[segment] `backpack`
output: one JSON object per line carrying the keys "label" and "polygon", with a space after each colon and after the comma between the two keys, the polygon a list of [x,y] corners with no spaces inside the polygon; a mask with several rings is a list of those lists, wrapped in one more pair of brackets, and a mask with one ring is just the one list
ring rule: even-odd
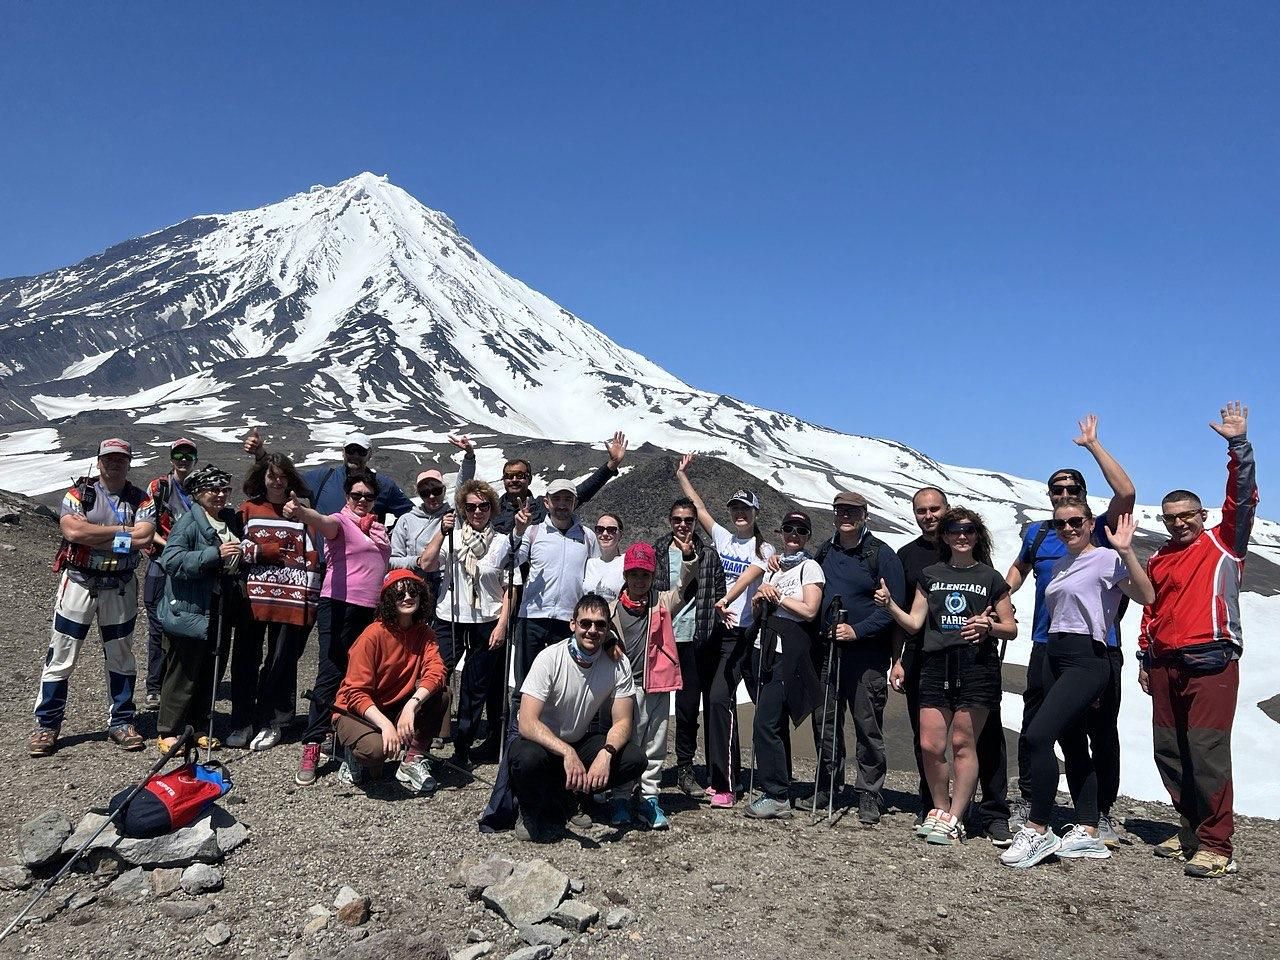
{"label": "backpack", "polygon": [[[81,544],[74,544],[62,537],[52,565],[53,572],[59,572],[65,567],[88,567],[92,551],[91,547]],[[96,482],[98,478],[86,476],[81,476],[74,481],[72,487],[77,493],[85,517],[92,510],[96,503]],[[138,489],[127,480],[119,495],[122,503],[126,502],[131,490],[140,494],[139,503],[148,498],[148,494]],[[119,572],[126,573],[132,570],[134,566],[130,566],[126,569]]]}
{"label": "backpack", "polygon": [[120,832],[127,837],[150,838],[161,836],[194,823],[211,803],[227,793],[232,787],[231,778],[220,763],[202,764],[189,762],[167,774],[152,778],[128,803],[124,802],[132,792],[132,788],[121,791],[112,797],[108,808],[111,813],[120,812]]}
{"label": "backpack", "polygon": [[[878,584],[880,579],[879,574],[878,556],[881,548],[886,545],[877,538],[868,530],[863,538],[858,557],[868,569],[873,584]],[[826,540],[822,545],[813,559],[821,566],[832,548],[832,540]]]}

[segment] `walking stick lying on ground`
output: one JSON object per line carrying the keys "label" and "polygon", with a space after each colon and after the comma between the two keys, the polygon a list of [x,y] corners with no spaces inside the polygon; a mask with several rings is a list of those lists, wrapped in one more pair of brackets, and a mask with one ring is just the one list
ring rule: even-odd
{"label": "walking stick lying on ground", "polygon": [[0,934],[0,941],[4,940],[27,916],[59,880],[63,878],[81,858],[94,842],[128,807],[131,802],[173,757],[185,748],[195,737],[193,727],[187,726],[185,730],[155,763],[144,778],[133,787],[120,804],[55,874],[46,881],[38,892]]}
{"label": "walking stick lying on ground", "polygon": [[[310,701],[325,712],[335,712],[352,719],[366,726],[372,731],[380,734],[381,730],[371,721],[359,714],[341,707],[321,701],[312,690],[307,690],[302,693],[303,698]],[[447,768],[492,787],[492,781],[448,760],[436,757],[428,751],[424,754],[435,764],[439,764]]]}

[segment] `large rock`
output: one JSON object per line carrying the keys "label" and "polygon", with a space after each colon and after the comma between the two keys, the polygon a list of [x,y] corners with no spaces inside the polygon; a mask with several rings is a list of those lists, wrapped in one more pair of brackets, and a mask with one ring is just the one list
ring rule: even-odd
{"label": "large rock", "polygon": [[30,871],[26,867],[19,865],[0,867],[0,891],[25,890],[31,886],[32,879]]}
{"label": "large rock", "polygon": [[223,878],[221,873],[213,867],[203,863],[197,863],[185,868],[180,879],[182,888],[187,894],[196,895],[221,889],[223,884]]}
{"label": "large rock", "polygon": [[588,927],[599,919],[599,911],[587,902],[576,900],[566,900],[553,910],[550,916],[550,921],[555,924],[575,933],[580,933],[586,931]]}
{"label": "large rock", "polygon": [[150,880],[153,892],[157,898],[166,897],[182,888],[183,868],[157,868],[151,872]]}
{"label": "large rock", "polygon": [[487,888],[483,895],[483,901],[513,926],[532,925],[544,921],[568,894],[569,878],[544,860],[537,859],[517,865],[509,877]]}
{"label": "large rock", "polygon": [[490,857],[466,870],[463,875],[467,898],[473,901],[479,900],[485,889],[510,877],[516,865],[513,861],[492,854]]}
{"label": "large rock", "polygon": [[[124,863],[135,866],[184,866],[194,862],[217,863],[221,858],[217,835],[211,824],[211,818],[207,815],[190,826],[155,838],[140,839],[120,836],[114,825],[109,825],[93,843],[89,850],[109,850]],[[77,850],[107,818],[103,815],[89,813],[78,824],[75,831],[62,845],[63,853]]]}
{"label": "large rock", "polygon": [[517,932],[526,943],[532,946],[543,946],[558,947],[570,939],[570,934],[564,929],[549,923],[541,923],[530,925],[522,925],[517,928]]}
{"label": "large rock", "polygon": [[444,940],[436,933],[409,935],[397,930],[382,930],[327,956],[325,960],[449,960],[448,950]]}
{"label": "large rock", "polygon": [[42,866],[57,858],[64,852],[73,852],[77,846],[72,846],[69,851],[65,846],[72,831],[70,822],[60,811],[48,809],[23,823],[19,831],[19,850],[23,863],[30,867]]}

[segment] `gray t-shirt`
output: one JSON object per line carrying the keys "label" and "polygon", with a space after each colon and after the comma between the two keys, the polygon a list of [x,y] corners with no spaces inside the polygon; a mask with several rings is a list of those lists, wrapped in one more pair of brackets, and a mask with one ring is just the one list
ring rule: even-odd
{"label": "gray t-shirt", "polygon": [[602,650],[590,667],[584,670],[573,659],[568,650],[569,641],[565,640],[548,647],[538,654],[521,688],[521,693],[529,695],[545,704],[540,718],[556,736],[569,743],[575,743],[586,734],[592,721],[607,701],[634,696],[636,690],[630,663],[625,656],[615,662]]}
{"label": "gray t-shirt", "polygon": [[625,655],[632,666],[632,677],[635,684],[642,688],[645,669],[651,618],[651,608],[646,605],[638,616],[634,616],[619,602],[617,606],[617,621],[621,623]]}
{"label": "gray t-shirt", "polygon": [[1055,563],[1044,594],[1049,613],[1049,633],[1068,633],[1089,635],[1098,643],[1106,643],[1110,629],[1116,618],[1123,594],[1118,585],[1130,576],[1128,568],[1114,548],[1096,547],[1077,555],[1067,554]]}

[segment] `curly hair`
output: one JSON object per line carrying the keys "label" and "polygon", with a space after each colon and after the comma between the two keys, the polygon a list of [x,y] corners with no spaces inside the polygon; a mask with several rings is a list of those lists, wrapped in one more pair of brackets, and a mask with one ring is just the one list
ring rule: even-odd
{"label": "curly hair", "polygon": [[459,513],[465,514],[465,505],[467,496],[480,496],[490,504],[490,514],[491,518],[497,514],[499,507],[499,498],[492,486],[481,480],[473,479],[461,484],[455,496],[455,505]]}
{"label": "curly hair", "polygon": [[397,604],[398,595],[405,590],[416,591],[420,597],[419,606],[413,617],[413,623],[429,622],[434,620],[436,600],[432,586],[424,581],[415,582],[410,579],[394,583],[381,591],[377,608],[377,618],[387,627],[396,627],[399,622],[399,612]]}
{"label": "curly hair", "polygon": [[[978,512],[962,507],[952,507],[943,514],[939,521],[938,530],[944,534],[948,525],[954,522],[972,522],[976,528],[973,555],[978,562],[992,566],[992,539],[985,524]],[[940,557],[943,562],[950,562],[952,552],[945,540],[945,536],[939,536],[938,544]]]}

